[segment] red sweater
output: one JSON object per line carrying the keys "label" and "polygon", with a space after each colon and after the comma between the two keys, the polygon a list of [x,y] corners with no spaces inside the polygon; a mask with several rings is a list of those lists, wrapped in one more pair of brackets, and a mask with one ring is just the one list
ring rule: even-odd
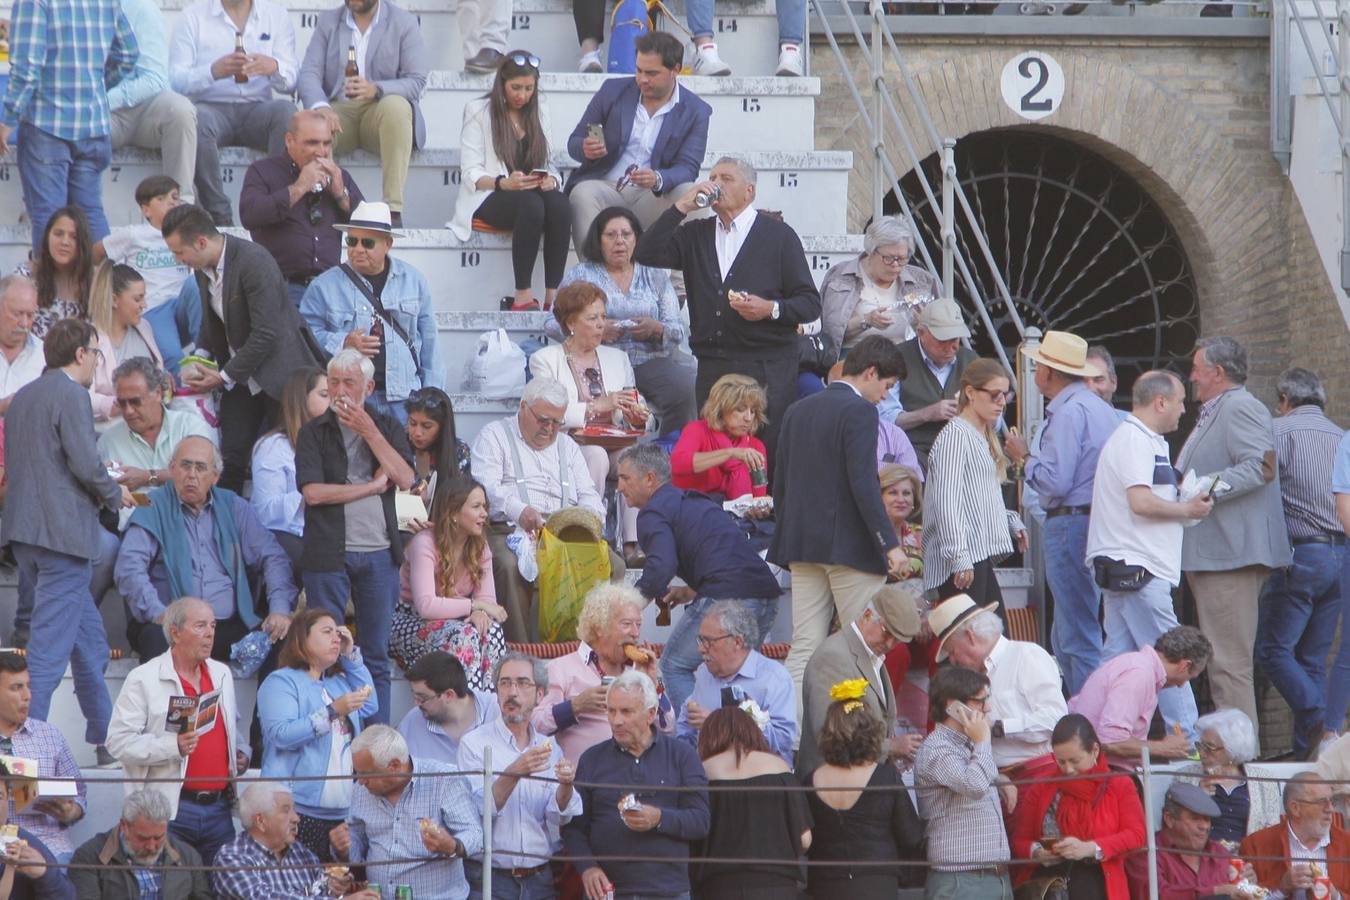
{"label": "red sweater", "polygon": [[[1030,858],[1033,845],[1042,836],[1042,822],[1056,791],[1061,792],[1056,818],[1062,834],[1086,841],[1094,841],[1101,849],[1104,856],[1102,867],[1108,900],[1129,900],[1129,890],[1124,865],[1125,854],[1145,846],[1146,837],[1142,805],[1132,781],[1124,775],[1110,778],[1099,802],[1093,804],[1101,785],[1099,778],[1080,782],[1040,782],[1020,789],[1012,836],[1012,853],[1015,858]],[[1065,828],[1066,814],[1072,819],[1092,821],[1091,833],[1079,834]],[[1035,875],[1040,866],[1018,866],[1013,878],[1017,885]],[[1082,786],[1072,793],[1062,790],[1066,785]],[[1090,785],[1090,791],[1080,789]]]}
{"label": "red sweater", "polygon": [[749,470],[745,464],[735,459],[700,473],[693,471],[693,456],[697,453],[721,450],[733,447],[751,447],[766,457],[767,474],[767,456],[764,444],[758,438],[747,436],[733,440],[726,432],[712,430],[704,419],[696,419],[685,426],[671,455],[672,484],[679,489],[691,489],[710,494],[721,494],[731,501],[749,493],[756,497],[766,496],[768,485],[752,488]]}

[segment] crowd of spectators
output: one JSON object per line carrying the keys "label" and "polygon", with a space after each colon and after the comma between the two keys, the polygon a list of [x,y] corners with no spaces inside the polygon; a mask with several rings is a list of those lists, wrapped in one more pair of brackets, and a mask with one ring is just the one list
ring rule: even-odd
{"label": "crowd of spectators", "polygon": [[[861,254],[831,269],[818,291],[796,230],[756,207],[757,173],[744,159],[724,157],[700,180],[711,108],[680,82],[681,42],[658,31],[636,41],[635,77],[606,80],[570,134],[571,178],[559,171],[536,55],[505,50],[501,3],[461,5],[467,69],[494,74],[486,95],[465,107],[453,232],[510,231],[515,287],[503,310],[538,309],[531,284],[541,250],[550,327],[515,410],[462,440],[428,278],[399,255],[409,157],[426,139],[420,102],[430,62],[416,18],[387,0],[350,0],[322,14],[302,55],[286,9],[267,0],[196,0],[168,36],[154,0],[15,3],[5,121],[17,122],[18,167],[34,238],[30,262],[0,280],[0,399],[5,493],[0,538],[18,570],[17,652],[0,651],[0,796],[1,896],[369,898],[406,884],[417,897],[480,897],[490,841],[493,897],[893,898],[906,885],[937,898],[1006,898],[1026,884],[1078,898],[1145,896],[1154,873],[1170,898],[1234,893],[1243,878],[1286,897],[1350,892],[1350,844],[1323,778],[1347,775],[1350,649],[1325,664],[1339,619],[1350,498],[1350,441],[1328,417],[1318,376],[1299,367],[1280,375],[1275,416],[1247,388],[1247,350],[1231,337],[1203,337],[1188,366],[1199,415],[1175,455],[1167,441],[1187,411],[1181,375],[1157,369],[1119,386],[1109,352],[1059,330],[1030,350],[1031,384],[972,349],[965,312],[914,259],[914,234],[896,218],[870,223]],[[90,811],[74,750],[47,718],[68,665],[95,763],[121,768],[127,791],[117,826],[75,847],[69,830]],[[1040,522],[1052,608],[1049,646],[1014,638],[997,566],[1033,545],[1007,490],[1016,481]],[[557,599],[543,589],[535,550],[542,530],[582,532],[607,564],[566,622],[575,646],[538,644]],[[144,224],[109,228],[98,188],[111,146],[160,147],[164,169],[135,188]],[[1262,767],[1254,678],[1260,670],[1294,710],[1293,756],[1320,766],[1277,787]],[[1181,762],[1163,807],[1156,873],[1140,852],[1149,828],[1132,772],[1144,758]],[[125,607],[128,644],[140,663],[111,697],[102,601],[113,586]],[[779,2],[779,75],[801,74],[801,4]],[[688,6],[699,75],[727,74],[702,1]],[[256,147],[237,205],[243,238],[220,177],[220,146]],[[381,157],[381,201],[370,200],[333,155],[361,148]],[[594,3],[576,4],[583,72],[598,63]],[[75,790],[24,802],[26,761]],[[1008,403],[1048,401],[1035,434],[1009,428]],[[643,638],[651,603],[676,618],[662,648]],[[403,669],[414,705],[394,728],[394,665]],[[787,659],[769,639],[785,603],[792,614]],[[258,682],[252,723],[235,695],[241,677]],[[1200,628],[1181,623],[1173,592],[1185,585]],[[1204,674],[1214,710],[1202,717],[1191,683]]]}

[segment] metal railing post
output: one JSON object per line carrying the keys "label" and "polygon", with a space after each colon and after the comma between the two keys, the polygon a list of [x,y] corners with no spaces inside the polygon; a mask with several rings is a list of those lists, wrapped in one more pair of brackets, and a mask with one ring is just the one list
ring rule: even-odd
{"label": "metal railing post", "polygon": [[884,61],[880,52],[882,40],[881,31],[885,27],[882,0],[871,0],[871,39],[872,45],[871,64],[873,87],[872,143],[873,153],[873,223],[883,216],[884,197],[886,180],[882,158],[885,152],[882,132],[884,128],[883,99],[885,91]]}
{"label": "metal railing post", "polygon": [[1153,825],[1155,820],[1154,801],[1151,785],[1151,757],[1147,744],[1141,748],[1143,797],[1144,804],[1146,843],[1148,862],[1148,895],[1151,900],[1159,900],[1157,865],[1157,850]]}
{"label": "metal railing post", "polygon": [[[1337,59],[1337,83],[1340,95],[1341,125],[1350,124],[1350,77],[1347,73],[1347,64],[1350,60],[1350,0],[1337,0],[1337,17],[1339,28],[1339,53]],[[1340,255],[1340,268],[1341,288],[1350,291],[1350,142],[1343,127],[1339,132],[1341,162],[1343,246]]]}
{"label": "metal railing post", "polygon": [[[1028,326],[1016,358],[1018,426],[1029,446],[1044,421],[1044,404],[1034,378],[1035,364],[1030,355],[1039,348],[1043,336],[1039,328]],[[1049,646],[1049,636],[1046,626],[1045,603],[1045,566],[1038,563],[1044,559],[1044,539],[1043,520],[1029,515],[1025,500],[1025,482],[1023,479],[1018,498],[1018,505],[1027,527],[1028,547],[1023,560],[1024,566],[1033,572],[1034,578],[1029,600],[1035,604],[1038,633],[1044,646]]]}
{"label": "metal railing post", "polygon": [[957,251],[955,229],[954,187],[957,177],[954,153],[956,142],[955,138],[945,138],[943,142],[942,157],[942,239],[943,249],[942,272],[942,297],[954,298],[954,271],[955,255]]}
{"label": "metal railing post", "polygon": [[483,813],[483,857],[481,890],[484,897],[492,897],[492,861],[493,814],[494,801],[492,788],[493,778],[492,751],[490,745],[485,743],[483,750],[483,782],[484,788]]}

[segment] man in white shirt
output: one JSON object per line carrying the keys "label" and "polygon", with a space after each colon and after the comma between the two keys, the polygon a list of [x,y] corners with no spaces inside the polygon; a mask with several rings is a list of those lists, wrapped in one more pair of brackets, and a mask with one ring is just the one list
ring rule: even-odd
{"label": "man in white shirt", "polygon": [[[582,812],[581,796],[573,789],[575,770],[556,742],[534,731],[530,716],[548,688],[548,672],[542,661],[521,653],[509,652],[497,661],[493,677],[501,716],[467,733],[460,746],[459,769],[466,771],[485,769],[485,749],[491,752],[491,770],[501,773],[493,780],[493,844],[505,851],[493,853],[493,896],[552,896],[552,873],[546,857],[561,851],[560,826]],[[481,897],[482,852],[465,859],[465,873],[470,886],[470,898]],[[478,809],[485,802],[482,777],[468,779]],[[558,783],[520,778],[532,775],[556,778]],[[513,856],[511,849],[531,856]]]}
{"label": "man in white shirt", "polygon": [[0,416],[4,416],[15,393],[40,375],[45,367],[42,341],[30,334],[38,307],[36,287],[29,278],[18,274],[11,274],[0,278]]}
{"label": "man in white shirt", "polygon": [[992,748],[995,764],[1000,770],[1022,764],[1051,752],[1050,737],[1056,724],[1067,712],[1059,666],[1047,651],[1036,643],[1010,640],[1003,636],[1003,622],[991,609],[977,607],[969,597],[961,594],[939,605],[929,619],[939,638],[938,659],[948,658],[956,665],[989,676],[991,686],[987,714],[991,722]]}
{"label": "man in white shirt", "polygon": [[[506,540],[516,529],[536,537],[550,516],[564,508],[579,507],[589,510],[603,523],[606,512],[577,443],[561,431],[568,398],[566,387],[549,378],[536,378],[527,383],[516,415],[492,422],[481,431],[472,446],[472,470],[476,479],[483,484],[494,520],[486,537],[493,556],[493,573],[499,601],[510,614],[504,626],[507,641],[522,642],[538,640],[537,586],[520,573],[516,554]],[[625,568],[622,559],[610,550],[611,580],[622,581]]]}
{"label": "man in white shirt", "polygon": [[442,651],[433,651],[423,655],[405,672],[414,704],[397,726],[413,755],[455,765],[458,761],[462,737],[471,731],[499,717],[499,710],[495,696],[489,692],[479,693],[469,688],[463,666],[455,656]]}
{"label": "man in white shirt", "polygon": [[197,109],[196,189],[199,204],[208,210],[217,225],[233,225],[233,213],[223,187],[218,150],[220,146],[248,146],[277,157],[283,152],[286,127],[295,107],[291,100],[275,98],[273,92],[289,94],[294,90],[298,68],[294,31],[287,8],[267,0],[199,0],[184,10],[174,30],[169,56],[172,88],[192,100]]}
{"label": "man in white shirt", "polygon": [[[1185,408],[1185,388],[1174,374],[1156,369],[1140,376],[1133,386],[1133,412],[1113,433],[1101,449],[1095,476],[1086,555],[1101,590],[1104,625],[1103,662],[1153,644],[1160,636],[1178,625],[1170,591],[1180,583],[1182,536],[1186,522],[1206,517],[1214,503],[1204,495],[1182,503],[1178,497],[1178,475],[1170,460],[1170,451],[1163,435],[1175,431]],[[1192,740],[1198,711],[1189,684],[1160,691],[1157,702],[1169,729],[1178,724]]]}

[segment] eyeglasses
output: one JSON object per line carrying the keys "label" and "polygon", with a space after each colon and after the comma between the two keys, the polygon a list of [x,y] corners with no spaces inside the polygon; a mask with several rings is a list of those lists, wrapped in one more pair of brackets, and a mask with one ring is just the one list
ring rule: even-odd
{"label": "eyeglasses", "polygon": [[99,360],[103,360],[104,355],[100,348],[96,347],[91,347],[87,346],[83,348],[86,352],[96,354]]}
{"label": "eyeglasses", "polygon": [[522,404],[523,406],[540,425],[545,428],[561,428],[564,423],[564,419],[553,418],[544,416],[535,411],[532,407]]}
{"label": "eyeglasses", "polygon": [[539,71],[541,60],[537,55],[520,52],[510,53],[507,58],[513,63],[518,66],[527,66]]}
{"label": "eyeglasses", "polygon": [[978,704],[982,707],[986,706],[990,699],[990,694],[986,694],[982,696],[968,698],[965,702],[968,704]]}
{"label": "eyeglasses", "polygon": [[1318,799],[1307,800],[1301,799],[1291,799],[1291,801],[1302,805],[1314,807],[1323,810],[1328,810],[1332,808],[1333,803],[1331,798],[1322,798]]}
{"label": "eyeglasses", "polygon": [[706,649],[717,642],[724,639],[734,637],[728,633],[717,636],[711,637],[700,635],[696,636],[696,643],[698,647]]}
{"label": "eyeglasses", "polygon": [[583,377],[586,381],[587,391],[592,399],[598,399],[604,395],[604,389],[600,371],[594,367],[589,367],[582,372]]}
{"label": "eyeglasses", "polygon": [[624,187],[631,183],[631,175],[639,168],[636,163],[629,165],[621,176],[617,179],[615,187],[617,191],[622,191]]}
{"label": "eyeglasses", "polygon": [[1204,753],[1217,753],[1225,750],[1224,744],[1216,744],[1202,740],[1196,744],[1197,751]]}
{"label": "eyeglasses", "polygon": [[348,235],[345,239],[346,247],[353,248],[359,245],[367,250],[372,250],[376,247],[378,240],[374,238],[359,238]]}
{"label": "eyeglasses", "polygon": [[497,687],[499,692],[506,689],[524,691],[534,687],[536,683],[530,678],[525,678],[502,678],[497,681]]}
{"label": "eyeglasses", "polygon": [[879,255],[879,257],[884,264],[895,267],[902,267],[908,263],[909,256],[905,255]]}
{"label": "eyeglasses", "polygon": [[987,395],[994,403],[1005,403],[1012,398],[1012,390],[1007,390],[997,391],[984,388],[976,388],[976,390]]}
{"label": "eyeglasses", "polygon": [[130,397],[128,398],[116,398],[114,402],[120,408],[125,409],[129,408],[138,409],[145,403],[146,397]]}

